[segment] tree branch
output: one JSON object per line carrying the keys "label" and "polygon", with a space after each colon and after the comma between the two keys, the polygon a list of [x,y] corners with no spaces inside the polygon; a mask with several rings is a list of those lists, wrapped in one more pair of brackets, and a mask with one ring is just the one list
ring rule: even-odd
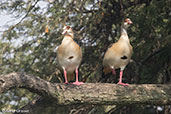
{"label": "tree branch", "polygon": [[[11,26],[10,30],[14,28],[20,24],[28,15],[31,11],[36,5],[39,1],[40,0],[36,0],[34,4],[30,6],[30,7],[26,13],[20,20],[19,22],[12,26]],[[10,22],[10,21],[9,20],[9,22]]]}
{"label": "tree branch", "polygon": [[78,86],[70,84],[67,85],[65,84],[58,83],[54,84],[44,80],[38,77],[25,74],[26,73],[9,73],[11,74],[4,75],[0,75],[0,93],[3,93],[13,88],[24,88],[30,90],[30,91],[55,102],[56,104],[61,105],[67,105],[82,104],[87,105],[91,104],[98,105],[120,104],[124,105],[129,104],[149,104],[162,105],[166,105],[171,104],[171,85],[164,85],[148,84],[135,85],[123,86],[115,84],[101,83],[89,83]]}

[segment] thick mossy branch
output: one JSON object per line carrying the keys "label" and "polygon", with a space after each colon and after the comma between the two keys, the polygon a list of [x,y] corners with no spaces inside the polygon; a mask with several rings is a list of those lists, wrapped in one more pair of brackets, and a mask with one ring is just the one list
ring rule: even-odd
{"label": "thick mossy branch", "polygon": [[120,104],[124,105],[129,104],[149,104],[162,105],[166,105],[171,104],[171,85],[167,85],[147,84],[135,85],[123,86],[115,84],[101,83],[87,83],[79,86],[71,84],[64,84],[58,83],[54,84],[44,80],[38,77],[25,74],[26,73],[9,73],[11,74],[4,75],[0,75],[0,93],[4,93],[10,89],[15,88],[24,88],[43,97],[47,98],[50,100],[52,100],[59,105],[64,105],[83,104],[87,105],[92,104],[96,105],[113,104]]}

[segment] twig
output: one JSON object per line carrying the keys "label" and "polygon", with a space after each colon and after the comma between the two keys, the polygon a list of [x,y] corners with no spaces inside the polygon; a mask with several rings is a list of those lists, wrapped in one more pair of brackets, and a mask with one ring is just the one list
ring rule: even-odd
{"label": "twig", "polygon": [[12,30],[14,28],[21,23],[28,15],[30,12],[36,5],[39,1],[40,0],[37,0],[29,9],[25,15],[25,16],[21,18],[21,19],[18,23],[11,27]]}

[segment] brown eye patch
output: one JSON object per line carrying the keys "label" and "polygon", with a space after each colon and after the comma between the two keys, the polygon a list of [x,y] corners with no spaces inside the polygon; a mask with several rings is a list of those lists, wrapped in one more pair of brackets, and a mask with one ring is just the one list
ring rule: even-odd
{"label": "brown eye patch", "polygon": [[70,29],[70,26],[66,26],[66,29]]}
{"label": "brown eye patch", "polygon": [[129,22],[129,21],[128,17],[126,20],[125,18],[125,22]]}

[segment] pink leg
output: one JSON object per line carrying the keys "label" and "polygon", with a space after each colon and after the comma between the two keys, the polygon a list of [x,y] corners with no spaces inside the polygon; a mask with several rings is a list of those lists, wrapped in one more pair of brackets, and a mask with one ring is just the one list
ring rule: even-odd
{"label": "pink leg", "polygon": [[79,82],[78,79],[78,66],[75,71],[76,73],[76,81],[72,84],[78,85],[85,84],[83,82]]}
{"label": "pink leg", "polygon": [[66,72],[65,68],[63,68],[64,72],[65,84],[68,84],[67,76],[67,72]]}
{"label": "pink leg", "polygon": [[112,69],[113,76],[114,75],[116,75],[115,69]]}
{"label": "pink leg", "polygon": [[126,86],[130,84],[122,83],[122,81],[123,71],[121,69],[120,74],[120,78],[118,83],[119,85],[123,85]]}

